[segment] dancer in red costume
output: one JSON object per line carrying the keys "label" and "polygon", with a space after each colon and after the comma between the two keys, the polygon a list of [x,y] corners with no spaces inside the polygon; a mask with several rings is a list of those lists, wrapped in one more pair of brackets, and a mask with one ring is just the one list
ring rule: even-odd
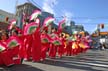
{"label": "dancer in red costume", "polygon": [[59,44],[58,53],[59,57],[61,58],[64,53],[64,48],[65,46],[64,41],[65,41],[63,37],[63,33],[62,35],[61,33],[59,37],[62,44],[60,46]]}
{"label": "dancer in red costume", "polygon": [[[23,21],[22,22],[23,22],[23,28],[22,29],[23,29],[23,33],[19,37],[22,42],[22,44],[20,48],[20,52],[19,52],[19,55],[22,59],[24,59],[24,60],[30,60],[30,57],[31,57],[31,47],[32,47],[32,44],[31,44],[32,43],[32,36],[31,35],[24,35],[24,30],[26,26],[29,23],[29,19],[26,18],[26,17],[23,17]],[[29,40],[31,40],[29,41]],[[26,19],[25,18],[26,18]],[[29,43],[30,42],[30,43]]]}
{"label": "dancer in red costume", "polygon": [[32,45],[33,39],[32,34],[26,34],[24,33],[25,29],[28,24],[32,24],[28,22],[30,21],[27,19],[26,22],[22,22],[24,23],[23,26],[23,31],[24,29],[22,37],[23,36],[24,37],[23,42],[24,42],[23,47],[24,45],[23,49],[22,47],[23,51],[26,51],[22,54],[24,54],[24,60],[25,60],[29,61],[32,55],[31,56],[32,50]]}
{"label": "dancer in red costume", "polygon": [[55,58],[56,57],[56,53],[59,46],[54,44],[53,42],[59,39],[58,36],[57,30],[55,28],[54,30],[53,28],[52,33],[50,37],[51,37],[51,42],[49,52],[49,57],[51,58]]}
{"label": "dancer in red costume", "polygon": [[24,40],[25,52],[26,50],[25,60],[29,61],[31,56],[33,55],[31,55],[32,45],[33,39],[31,33],[30,35],[26,35]]}
{"label": "dancer in red costume", "polygon": [[45,60],[47,51],[48,51],[50,44],[50,42],[51,38],[50,38],[46,29],[45,28],[41,35],[42,48],[41,53],[41,59],[44,60]]}
{"label": "dancer in red costume", "polygon": [[9,67],[13,66],[14,64],[14,62],[12,58],[11,59],[11,54],[6,46],[7,45],[6,40],[7,42],[7,37],[8,37],[6,33],[7,32],[2,31],[0,34],[1,34],[0,37],[1,35],[0,39],[1,39],[0,43],[4,45],[6,49],[7,50],[5,50],[1,52],[0,53],[0,65],[5,65]]}
{"label": "dancer in red costume", "polygon": [[26,50],[24,45],[24,41],[25,37],[23,34],[20,34],[19,37],[20,41],[22,42],[19,48],[19,56],[21,59],[21,64],[23,60],[24,59],[26,54]]}
{"label": "dancer in red costume", "polygon": [[[30,20],[30,23],[26,25],[24,29],[24,33],[26,36],[24,41],[25,41],[26,50],[27,54],[26,56],[27,60],[29,60],[31,56],[34,62],[36,62],[40,61],[41,55],[41,40],[40,35],[41,37],[39,23],[40,23],[39,19],[35,18],[32,20]],[[34,29],[34,27],[35,27],[35,28]]]}
{"label": "dancer in red costume", "polygon": [[73,37],[73,41],[74,39],[72,46],[72,54],[74,55],[78,55],[78,52],[79,54],[81,50],[79,46],[80,41],[80,37],[77,37],[80,35],[76,32],[74,32]]}
{"label": "dancer in red costume", "polygon": [[41,48],[42,50],[41,45],[42,45],[41,42],[41,38],[40,27],[38,27],[34,33],[32,35],[33,39],[32,44],[32,58],[34,62],[39,62],[41,58]]}
{"label": "dancer in red costume", "polygon": [[66,56],[67,52],[67,47],[66,49],[68,42],[66,38],[64,33],[64,38],[63,36],[64,40],[63,38],[64,42],[64,53]]}
{"label": "dancer in red costume", "polygon": [[22,44],[22,43],[18,35],[18,31],[15,29],[13,29],[10,37],[8,40],[8,42],[12,40],[12,39],[16,39],[20,41],[20,44],[16,46],[11,48],[12,47],[7,47],[10,48],[11,57],[12,57],[15,63],[16,64],[20,64],[21,62],[21,58],[19,52],[20,52],[20,48]]}
{"label": "dancer in red costume", "polygon": [[[10,49],[12,57],[17,56],[18,56],[19,48],[19,46],[17,46],[15,47],[11,49]],[[18,38],[18,31],[14,30],[12,30],[12,33],[10,37],[8,38],[14,37]]]}
{"label": "dancer in red costume", "polygon": [[85,49],[84,47],[83,52],[86,52],[90,47],[89,43],[93,41],[90,39],[90,36],[85,36],[84,41]]}
{"label": "dancer in red costume", "polygon": [[72,49],[71,45],[72,47],[72,41],[69,41],[69,36],[67,35],[65,36],[67,43],[66,50],[66,54],[67,56],[71,56],[72,52],[71,54]]}

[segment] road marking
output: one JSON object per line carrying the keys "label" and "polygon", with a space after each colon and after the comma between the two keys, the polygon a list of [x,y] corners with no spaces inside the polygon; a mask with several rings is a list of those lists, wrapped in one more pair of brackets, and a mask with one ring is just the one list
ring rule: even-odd
{"label": "road marking", "polygon": [[48,60],[50,60],[62,62],[75,63],[77,63],[87,65],[93,66],[104,67],[108,67],[108,65],[104,64],[96,63],[88,62],[84,63],[86,62],[78,62],[74,61],[62,60],[50,59]]}
{"label": "road marking", "polygon": [[84,64],[86,64],[94,66],[106,67],[108,67],[108,65],[96,63],[87,63],[81,62]]}

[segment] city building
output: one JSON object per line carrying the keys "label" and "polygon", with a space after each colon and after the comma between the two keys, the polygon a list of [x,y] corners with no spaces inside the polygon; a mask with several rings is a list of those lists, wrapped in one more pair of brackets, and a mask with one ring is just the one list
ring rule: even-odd
{"label": "city building", "polygon": [[[40,21],[40,25],[42,26],[45,19],[46,18],[50,16],[50,17],[54,17],[54,15],[50,13],[43,11],[41,9],[30,3],[24,3],[26,4],[19,5],[15,8],[17,8],[16,11],[16,16],[18,20],[18,24],[17,24],[21,29],[22,27],[22,15],[24,12],[27,16],[28,14],[28,18],[32,13],[34,9],[35,11],[37,9],[42,11],[42,15],[39,17]],[[72,21],[70,22],[70,26],[66,26],[63,31],[69,34],[73,34],[71,33],[75,31],[81,32],[84,31],[84,27],[81,25],[75,25],[75,23],[76,22]],[[57,30],[58,26],[54,23],[52,23],[52,26],[51,24],[49,28],[48,28],[50,31],[48,32],[52,32],[51,31],[51,28],[56,28]]]}
{"label": "city building", "polygon": [[34,10],[40,10],[40,9],[31,3],[25,3],[21,5],[18,5],[16,8],[16,16],[18,20],[17,26],[18,25],[21,29],[22,27],[22,17],[24,12],[28,17],[27,18],[31,15]]}
{"label": "city building", "polygon": [[108,37],[108,32],[99,32],[99,36],[97,33],[93,33],[91,36],[95,38],[98,37],[103,38]]}
{"label": "city building", "polygon": [[[108,32],[97,32],[99,33],[95,33],[91,34],[92,39],[93,41],[93,45],[98,45],[96,44],[102,43],[100,44],[105,44],[106,47],[108,47]],[[95,46],[95,47],[96,47],[97,46]]]}
{"label": "city building", "polygon": [[16,17],[15,16],[15,15],[11,13],[1,10],[0,11],[0,29],[2,29],[6,30],[10,20]]}
{"label": "city building", "polygon": [[[22,17],[23,15],[22,14],[24,13],[29,17],[32,13],[34,10],[42,10],[31,3],[24,3],[26,4],[18,5],[16,8],[16,16],[18,20],[17,26],[18,25],[21,29],[22,27]],[[45,18],[51,16],[49,17],[54,17],[54,15],[50,13],[42,11],[42,15],[39,17],[40,21],[40,22],[41,27],[43,23],[45,19]],[[57,29],[57,25],[53,23],[52,22],[52,27],[56,27]],[[51,29],[51,26],[48,28]]]}
{"label": "city building", "polygon": [[25,3],[21,5],[18,5],[16,8],[16,16],[18,16],[18,17],[22,14],[24,13],[28,15],[29,17],[31,15],[33,11],[37,9],[37,10],[41,10],[39,8],[35,6],[31,3]]}
{"label": "city building", "polygon": [[76,31],[80,33],[81,32],[85,32],[83,25],[76,25],[74,21],[71,21],[69,26],[66,26],[63,31],[71,35],[74,31]]}

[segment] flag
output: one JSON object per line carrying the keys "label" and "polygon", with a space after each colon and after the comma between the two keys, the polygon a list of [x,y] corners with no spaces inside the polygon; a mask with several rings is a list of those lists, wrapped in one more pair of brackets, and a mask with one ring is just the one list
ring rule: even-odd
{"label": "flag", "polygon": [[32,20],[36,18],[41,15],[41,11],[39,10],[35,10],[30,17],[30,20]]}
{"label": "flag", "polygon": [[32,23],[26,25],[24,29],[24,35],[32,34],[36,29],[38,26],[39,28],[39,23],[32,22]]}
{"label": "flag", "polygon": [[44,21],[43,26],[46,27],[50,25],[54,20],[55,19],[51,17],[47,17]]}
{"label": "flag", "polygon": [[10,37],[7,42],[7,47],[9,48],[13,48],[21,44],[21,41],[16,37]]}

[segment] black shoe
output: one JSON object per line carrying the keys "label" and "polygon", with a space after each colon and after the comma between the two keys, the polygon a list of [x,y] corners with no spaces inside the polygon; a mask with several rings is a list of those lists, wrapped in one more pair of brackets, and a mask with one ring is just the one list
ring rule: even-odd
{"label": "black shoe", "polygon": [[21,62],[22,65],[24,59],[22,57]]}

